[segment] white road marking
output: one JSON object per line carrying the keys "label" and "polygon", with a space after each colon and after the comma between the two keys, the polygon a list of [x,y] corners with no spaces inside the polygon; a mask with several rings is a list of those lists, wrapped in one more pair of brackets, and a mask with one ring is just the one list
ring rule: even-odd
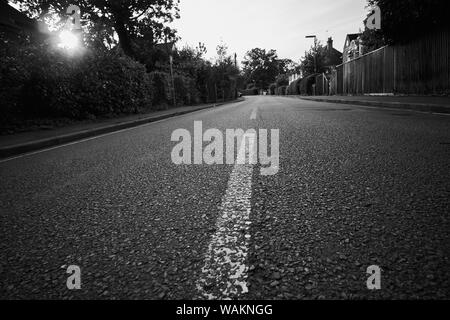
{"label": "white road marking", "polygon": [[251,115],[250,120],[256,120],[257,116],[257,114],[258,108],[255,107],[252,112]]}
{"label": "white road marking", "polygon": [[241,142],[236,162],[229,179],[228,185],[220,207],[220,215],[216,223],[216,231],[211,240],[206,254],[201,278],[197,281],[197,287],[200,299],[223,300],[232,299],[248,292],[247,280],[248,272],[247,260],[249,244],[251,237],[249,231],[251,223],[250,219],[251,207],[253,162],[249,160],[251,152],[256,157],[256,135],[247,135],[248,143],[244,143],[246,138]]}

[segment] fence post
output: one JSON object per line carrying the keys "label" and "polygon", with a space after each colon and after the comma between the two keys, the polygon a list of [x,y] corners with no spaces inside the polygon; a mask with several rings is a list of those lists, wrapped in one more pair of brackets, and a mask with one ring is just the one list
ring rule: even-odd
{"label": "fence post", "polygon": [[365,65],[364,60],[361,59],[362,68],[361,75],[361,89],[363,96],[365,93]]}
{"label": "fence post", "polygon": [[322,77],[322,92],[324,96],[325,94],[325,75],[323,72]]}

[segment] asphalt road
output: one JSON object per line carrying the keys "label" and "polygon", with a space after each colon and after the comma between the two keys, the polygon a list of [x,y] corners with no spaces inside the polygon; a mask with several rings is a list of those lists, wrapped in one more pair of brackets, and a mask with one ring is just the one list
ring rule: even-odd
{"label": "asphalt road", "polygon": [[[198,282],[205,277],[205,258],[240,221],[240,214],[227,221],[225,211],[248,212],[244,237],[237,236],[228,245],[240,246],[239,263],[244,265],[239,279],[245,282],[248,290],[228,293],[231,299],[349,299],[450,298],[450,117],[405,111],[311,102],[281,97],[249,97],[246,101],[178,117],[18,158],[0,162],[0,298],[65,299],[205,299]],[[171,141],[172,131],[183,128],[193,132],[194,121],[203,121],[203,129],[280,129],[280,163],[278,175],[260,176],[259,164],[242,171],[233,165],[174,165],[171,159],[171,152],[176,143]],[[381,290],[368,291],[366,269],[373,264],[381,267]],[[81,290],[68,290],[66,269],[69,264],[81,267]],[[223,283],[207,284],[209,292],[226,292],[213,286],[226,285],[226,278]],[[209,271],[226,270],[218,261]],[[244,174],[250,174],[250,179],[242,180]],[[245,182],[244,192],[237,186]]]}

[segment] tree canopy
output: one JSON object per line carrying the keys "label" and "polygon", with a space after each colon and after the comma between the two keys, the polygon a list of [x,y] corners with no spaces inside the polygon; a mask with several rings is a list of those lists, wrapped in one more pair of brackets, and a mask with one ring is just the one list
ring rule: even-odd
{"label": "tree canopy", "polygon": [[265,49],[255,48],[247,52],[243,62],[243,70],[247,83],[252,83],[256,86],[261,89],[267,89],[271,83],[275,82],[276,78],[279,73],[279,62],[277,52],[273,50],[266,51]]}
{"label": "tree canopy", "polygon": [[326,64],[326,59],[327,47],[318,42],[317,45],[312,47],[309,51],[305,52],[305,56],[304,56],[300,65],[300,69],[305,77],[306,76],[316,73],[323,73],[327,71]]}
{"label": "tree canopy", "polygon": [[450,27],[450,19],[448,19],[448,0],[429,0],[425,1],[421,0],[368,0],[368,6],[376,5],[380,7],[382,18],[382,30],[375,32],[368,30],[365,33],[365,39],[373,42],[368,45],[379,46],[380,42],[391,43],[397,43],[406,42],[419,36],[440,28]]}
{"label": "tree canopy", "polygon": [[87,29],[88,42],[98,45],[113,44],[117,42],[128,56],[135,57],[139,47],[150,46],[159,41],[173,41],[177,32],[166,25],[179,17],[179,0],[117,0],[113,1],[101,0],[12,0],[34,17],[43,20],[58,16],[61,22],[65,19],[68,6],[72,4],[79,6],[81,10],[81,16],[83,27]]}
{"label": "tree canopy", "polygon": [[279,61],[278,59],[279,69],[279,74],[288,74],[292,72],[297,72],[299,68],[299,65],[295,62],[290,59],[280,59]]}

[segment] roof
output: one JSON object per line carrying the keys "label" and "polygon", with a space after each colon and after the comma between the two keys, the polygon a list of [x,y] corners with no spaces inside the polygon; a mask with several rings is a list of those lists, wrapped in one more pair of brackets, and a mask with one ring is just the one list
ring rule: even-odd
{"label": "roof", "polygon": [[329,51],[328,50],[325,59],[325,64],[327,67],[334,66],[338,65],[342,63],[342,58],[343,54],[341,52],[334,48],[332,48],[331,52]]}
{"label": "roof", "polygon": [[347,37],[350,41],[356,40],[361,34],[362,33],[356,33],[354,34],[348,34]]}
{"label": "roof", "polygon": [[332,48],[332,53],[330,54],[329,52],[328,55],[338,56],[339,55],[341,56],[342,54],[343,53],[338,50],[334,48]]}

